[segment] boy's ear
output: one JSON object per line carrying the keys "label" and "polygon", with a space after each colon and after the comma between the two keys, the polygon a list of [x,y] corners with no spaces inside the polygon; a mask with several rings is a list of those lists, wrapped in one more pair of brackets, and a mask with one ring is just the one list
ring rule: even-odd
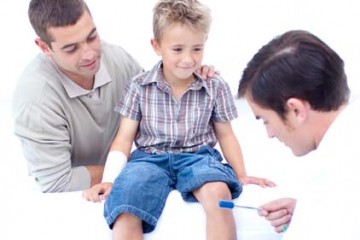
{"label": "boy's ear", "polygon": [[160,56],[161,55],[160,52],[160,47],[158,42],[153,38],[151,40],[151,44],[153,48],[156,53],[156,54]]}
{"label": "boy's ear", "polygon": [[36,38],[35,40],[35,44],[39,47],[44,54],[48,56],[50,55],[50,47],[43,41],[39,38]]}
{"label": "boy's ear", "polygon": [[310,106],[308,102],[297,98],[289,98],[286,102],[286,103],[288,110],[288,115],[287,113],[288,118],[292,118],[294,120],[299,123],[302,123],[307,119],[309,111]]}

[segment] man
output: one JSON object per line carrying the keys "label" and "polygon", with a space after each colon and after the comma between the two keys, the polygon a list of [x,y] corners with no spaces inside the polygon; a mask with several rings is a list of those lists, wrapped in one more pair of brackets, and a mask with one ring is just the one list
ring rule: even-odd
{"label": "man", "polygon": [[[28,13],[30,21],[38,37],[35,42],[42,52],[27,67],[20,78],[13,97],[13,111],[15,122],[15,134],[20,138],[30,174],[34,177],[43,192],[51,192],[74,191],[86,189],[101,181],[107,153],[118,128],[119,116],[113,109],[123,90],[132,77],[142,72],[141,66],[122,48],[113,46],[101,41],[87,5],[83,0],[31,0]],[[207,73],[210,69],[206,68],[203,72]],[[209,75],[213,74],[211,68]]]}
{"label": "man", "polygon": [[349,89],[342,59],[333,50],[317,37],[307,31],[289,31],[271,41],[260,49],[254,56],[245,69],[239,85],[238,92],[239,97],[245,97],[256,118],[263,121],[269,137],[275,137],[289,147],[296,156],[302,156],[307,155],[312,164],[311,169],[304,174],[304,190],[299,195],[299,199],[286,198],[275,200],[260,207],[259,214],[269,220],[277,232],[281,232],[285,230],[284,239],[360,239],[360,233],[357,220],[360,213],[358,187],[360,180],[357,163],[360,153],[356,138],[360,135],[360,130],[357,126],[360,120],[359,114],[360,106],[358,102],[349,101]]}

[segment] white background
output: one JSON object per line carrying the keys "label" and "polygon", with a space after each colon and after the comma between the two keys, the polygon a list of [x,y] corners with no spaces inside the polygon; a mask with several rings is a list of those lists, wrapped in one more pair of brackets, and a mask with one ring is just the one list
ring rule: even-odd
{"label": "white background", "polygon": [[[220,70],[225,80],[229,82],[232,90],[236,93],[238,83],[245,65],[256,51],[273,37],[291,29],[301,29],[308,30],[320,37],[339,53],[346,63],[346,67],[351,88],[358,93],[360,89],[359,74],[357,70],[360,65],[360,37],[359,31],[360,16],[357,0],[253,0],[249,1],[235,0],[202,0],[212,9],[213,22],[206,48],[204,63],[215,65],[216,69]],[[152,9],[156,0],[87,0],[88,4],[92,12],[102,38],[112,43],[121,45],[133,55],[147,70],[158,60],[150,45],[150,39],[152,35]],[[1,0],[0,5],[0,29],[2,33],[0,38],[1,68],[2,78],[0,92],[0,101],[7,100],[11,97],[15,82],[24,66],[39,51],[33,42],[35,35],[28,21],[27,15],[28,1],[22,0]]]}

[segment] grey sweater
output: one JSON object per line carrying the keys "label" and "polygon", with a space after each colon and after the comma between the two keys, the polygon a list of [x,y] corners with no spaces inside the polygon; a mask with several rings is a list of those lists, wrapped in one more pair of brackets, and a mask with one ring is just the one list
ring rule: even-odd
{"label": "grey sweater", "polygon": [[106,71],[112,80],[99,88],[99,99],[93,99],[83,95],[78,97],[70,98],[61,82],[62,75],[52,61],[42,54],[38,55],[28,66],[24,71],[19,80],[13,96],[13,114],[15,122],[15,134],[20,138],[24,154],[28,164],[29,174],[35,178],[43,192],[55,192],[80,190],[90,187],[91,178],[85,165],[96,165],[105,163],[108,150],[117,131],[120,116],[114,112],[114,107],[125,87],[133,77],[142,71],[140,65],[126,52],[122,48],[110,45],[102,42],[101,70]]}

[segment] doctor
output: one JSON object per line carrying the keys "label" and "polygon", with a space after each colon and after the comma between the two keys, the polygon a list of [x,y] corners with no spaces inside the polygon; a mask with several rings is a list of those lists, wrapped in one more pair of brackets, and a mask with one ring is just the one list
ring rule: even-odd
{"label": "doctor", "polygon": [[360,229],[358,225],[358,217],[360,213],[358,186],[360,182],[359,167],[360,145],[356,141],[360,133],[360,101],[350,101],[350,93],[344,68],[344,63],[337,53],[316,36],[306,31],[289,31],[273,39],[255,54],[244,71],[238,89],[238,97],[245,97],[256,118],[263,121],[270,139],[275,137],[289,147],[296,156],[306,156],[312,164],[310,171],[304,173],[304,179],[310,179],[304,182],[304,189],[299,195],[299,199],[285,198],[276,200],[262,205],[259,214],[269,220],[277,232],[286,231],[283,239],[287,240],[306,239],[360,239]]}

